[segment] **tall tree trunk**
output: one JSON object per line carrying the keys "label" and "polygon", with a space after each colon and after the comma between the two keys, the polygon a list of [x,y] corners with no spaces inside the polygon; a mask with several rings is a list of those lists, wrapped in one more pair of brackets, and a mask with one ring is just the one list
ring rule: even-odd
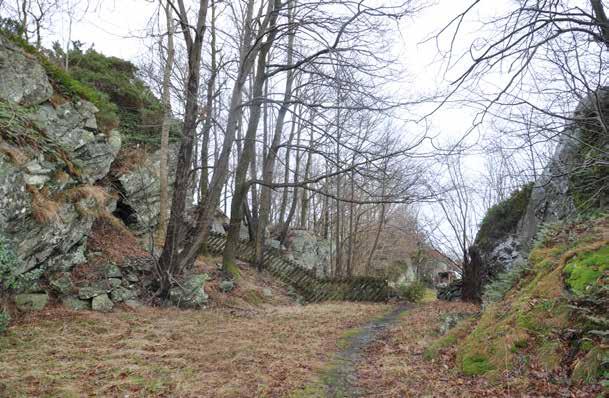
{"label": "tall tree trunk", "polygon": [[162,234],[166,233],[167,226],[168,206],[168,155],[169,135],[171,119],[171,97],[170,93],[171,75],[173,67],[175,50],[174,49],[174,24],[172,14],[172,10],[169,4],[165,4],[165,10],[167,29],[167,40],[166,57],[163,74],[162,91],[161,101],[163,106],[163,119],[161,129],[160,168],[160,201],[159,224],[159,230]]}
{"label": "tall tree trunk", "polygon": [[[294,175],[294,182],[295,186],[293,192],[292,198],[292,202],[287,216],[282,226],[282,231],[280,237],[280,242],[285,243],[289,231],[290,225],[295,213],[298,202],[298,190],[297,185],[299,181],[300,168],[301,158],[300,150],[296,150],[296,161]],[[299,121],[297,137],[297,148],[299,148],[301,141],[302,123]]]}
{"label": "tall tree trunk", "polygon": [[181,142],[176,171],[170,218],[168,223],[164,247],[157,268],[160,284],[159,294],[164,300],[168,297],[173,278],[183,270],[185,264],[180,248],[184,236],[185,222],[185,206],[188,199],[190,169],[192,162],[193,142],[196,131],[198,112],[198,99],[200,79],[201,54],[205,28],[205,24],[208,8],[208,0],[200,0],[194,39],[192,35],[192,26],[188,21],[186,9],[183,0],[178,0],[180,11],[179,19],[186,43],[188,54],[188,74],[185,93],[186,99]]}
{"label": "tall tree trunk", "polygon": [[[287,76],[284,94],[284,99],[278,113],[270,148],[264,160],[262,176],[263,180],[263,184],[261,187],[258,220],[255,245],[255,261],[258,268],[262,268],[265,232],[269,223],[271,206],[271,188],[268,186],[273,183],[275,165],[286,115],[289,109],[292,96],[292,90],[294,79],[294,71],[289,71]],[[293,22],[293,16],[295,1],[288,1],[288,23],[290,26],[290,31],[288,39],[287,65],[292,65],[293,61],[294,29],[292,28]],[[290,134],[293,135],[293,129]],[[285,167],[288,168],[288,162]],[[289,151],[289,147],[285,151]]]}

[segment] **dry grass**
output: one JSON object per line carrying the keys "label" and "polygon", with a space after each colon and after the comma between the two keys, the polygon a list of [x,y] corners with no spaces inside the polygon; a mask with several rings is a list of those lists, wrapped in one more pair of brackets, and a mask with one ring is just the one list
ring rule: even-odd
{"label": "dry grass", "polygon": [[273,307],[267,309],[253,317],[238,317],[221,310],[185,311],[174,309],[145,309],[104,314],[90,312],[76,313],[57,308],[46,311],[34,318],[26,318],[19,324],[10,328],[7,336],[0,338],[0,390],[8,396],[117,396],[144,397],[164,396],[199,397],[287,397],[290,392],[311,382],[338,348],[337,343],[346,330],[360,325],[388,310],[386,305],[329,303],[321,305]]}
{"label": "dry grass", "polygon": [[6,155],[15,165],[20,166],[24,165],[30,158],[20,149],[16,147],[5,142],[0,142],[0,154]]}
{"label": "dry grass", "polygon": [[126,173],[135,169],[135,168],[143,165],[146,158],[148,156],[145,148],[141,147],[123,147],[119,152],[116,159],[113,163],[111,171],[115,175],[122,175]]}
{"label": "dry grass", "polygon": [[87,250],[89,253],[94,252],[99,252],[105,261],[109,260],[117,264],[122,264],[126,257],[135,257],[148,256],[148,252],[146,252],[136,237],[121,222],[111,215],[106,215],[99,218],[93,223],[92,228],[87,241]]}
{"label": "dry grass", "polygon": [[[201,272],[205,272],[212,278],[205,285],[205,290],[208,294],[210,299],[210,305],[214,308],[229,308],[256,312],[262,308],[271,305],[285,305],[294,304],[294,299],[288,295],[288,285],[275,278],[266,271],[258,272],[254,267],[242,262],[237,261],[240,273],[240,277],[236,283],[235,289],[228,294],[221,291],[219,287],[220,282],[224,279],[222,273],[219,268],[221,261],[221,257],[203,257],[198,259],[196,263],[197,271]],[[270,297],[264,296],[264,289],[268,289],[271,293]]]}
{"label": "dry grass", "polygon": [[30,193],[32,197],[32,217],[39,223],[43,224],[53,222],[59,220],[59,216],[60,204],[50,198],[46,189],[39,190],[35,187],[31,186],[27,186],[27,189]]}
{"label": "dry grass", "polygon": [[93,200],[98,208],[105,208],[106,205],[111,197],[104,187],[93,185],[82,185],[70,189],[64,192],[62,192],[62,196],[71,202],[76,203],[82,200],[93,199]]}
{"label": "dry grass", "polygon": [[478,310],[476,305],[457,302],[435,301],[420,306],[405,313],[397,324],[389,329],[383,338],[370,346],[365,363],[360,366],[358,374],[361,386],[371,393],[367,397],[417,397],[421,396],[444,397],[503,396],[500,391],[492,389],[483,379],[469,379],[461,377],[450,362],[451,358],[441,357],[431,362],[424,359],[424,351],[438,338],[437,331],[440,314],[452,312],[474,312]]}

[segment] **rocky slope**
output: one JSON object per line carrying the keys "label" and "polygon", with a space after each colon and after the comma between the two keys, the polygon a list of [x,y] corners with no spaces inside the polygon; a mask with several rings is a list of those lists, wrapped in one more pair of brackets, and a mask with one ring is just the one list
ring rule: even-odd
{"label": "rocky slope", "polygon": [[115,130],[103,132],[98,129],[95,114],[97,110],[93,104],[77,98],[66,98],[55,94],[45,71],[36,60],[30,57],[7,39],[0,37],[0,59],[4,60],[0,72],[0,232],[6,250],[13,250],[19,260],[17,268],[3,271],[17,278],[33,272],[57,272],[68,271],[75,265],[84,261],[83,252],[87,235],[93,222],[92,215],[112,207],[112,201],[103,188],[93,185],[106,175],[121,146],[120,134]]}
{"label": "rocky slope", "polygon": [[[159,151],[151,154],[134,146],[121,149],[121,133],[107,120],[117,118],[98,110],[94,104],[83,99],[78,93],[86,94],[93,98],[104,98],[102,94],[76,80],[42,55],[18,40],[0,35],[0,296],[13,295],[17,308],[23,311],[42,309],[53,295],[73,309],[91,308],[102,311],[111,310],[114,304],[124,302],[138,304],[134,300],[146,290],[145,276],[151,273],[154,262],[125,225],[137,233],[153,232],[159,220]],[[181,306],[199,306],[206,303],[207,297],[203,291],[204,275],[193,275],[181,282],[182,289],[172,290],[172,299]],[[171,151],[170,168],[175,164],[175,151]],[[135,149],[139,156],[129,158]]]}
{"label": "rocky slope", "polygon": [[609,300],[609,218],[603,213],[607,208],[608,187],[603,182],[609,174],[606,151],[609,140],[601,126],[609,101],[609,91],[601,89],[580,103],[570,124],[565,128],[556,151],[538,182],[515,193],[506,201],[490,209],[481,227],[472,250],[472,262],[467,264],[463,285],[471,284],[471,279],[477,277],[483,290],[477,292],[484,303],[484,309],[478,322],[465,330],[435,342],[434,346],[455,346],[457,367],[467,375],[483,375],[494,383],[504,383],[525,390],[530,384],[544,384],[557,394],[568,394],[571,386],[579,386],[590,394],[606,394],[609,386],[609,352],[607,348]]}

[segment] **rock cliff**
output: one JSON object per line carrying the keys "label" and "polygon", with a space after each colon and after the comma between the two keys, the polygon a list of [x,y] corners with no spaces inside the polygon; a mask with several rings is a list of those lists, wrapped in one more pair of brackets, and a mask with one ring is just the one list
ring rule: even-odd
{"label": "rock cliff", "polygon": [[106,206],[112,207],[113,201],[105,189],[94,184],[107,175],[113,161],[121,146],[120,134],[115,130],[104,132],[98,129],[95,115],[97,110],[93,104],[78,98],[68,98],[55,93],[44,69],[35,58],[27,54],[9,40],[0,36],[0,234],[3,239],[3,250],[13,252],[18,260],[13,268],[1,270],[3,274],[9,274],[16,278],[32,273],[66,271],[85,260],[83,253],[87,235],[97,213],[106,210]]}
{"label": "rock cliff", "polygon": [[507,200],[491,208],[484,219],[472,250],[476,251],[480,256],[482,285],[493,279],[495,275],[512,268],[520,262],[524,262],[542,225],[559,221],[588,211],[607,209],[609,189],[602,181],[609,171],[606,151],[609,141],[604,129],[606,110],[609,106],[609,89],[601,88],[581,101],[577,107],[570,122],[566,125],[552,156],[539,180],[515,193]]}

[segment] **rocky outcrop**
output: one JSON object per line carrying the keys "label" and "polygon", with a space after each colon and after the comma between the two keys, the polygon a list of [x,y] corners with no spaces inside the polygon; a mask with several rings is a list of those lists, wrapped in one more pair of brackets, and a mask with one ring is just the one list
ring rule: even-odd
{"label": "rocky outcrop", "polygon": [[315,271],[319,277],[330,276],[331,264],[331,258],[334,247],[330,241],[317,238],[313,231],[293,229],[288,234],[285,244],[287,257],[295,261],[307,269]]}
{"label": "rocky outcrop", "polygon": [[3,37],[0,37],[0,97],[17,104],[25,106],[36,105],[44,102],[50,98],[53,93],[52,87],[46,75],[44,68],[34,59]]}
{"label": "rocky outcrop", "polygon": [[[119,192],[120,197],[117,206],[116,214],[136,233],[142,234],[155,229],[159,222],[160,208],[160,149],[151,154],[145,154],[142,161],[125,171],[112,172],[113,185]],[[171,192],[177,161],[178,150],[177,146],[171,146],[168,152],[169,197],[171,198]]]}
{"label": "rocky outcrop", "polygon": [[[575,215],[580,209],[577,202],[585,202],[587,208],[606,209],[609,204],[609,188],[602,181],[609,171],[607,167],[606,151],[600,149],[609,147],[609,141],[600,126],[603,119],[607,119],[609,104],[609,89],[601,88],[582,100],[575,111],[572,120],[565,127],[553,154],[539,179],[531,186],[524,209],[517,192],[512,197],[489,210],[476,239],[475,249],[480,253],[482,285],[486,284],[501,272],[513,269],[515,265],[525,261],[532,246],[535,237],[543,224],[563,220]],[[505,219],[509,220],[506,226]]]}
{"label": "rocky outcrop", "polygon": [[121,145],[120,134],[116,131],[104,133],[97,129],[95,106],[87,101],[56,96],[51,100],[53,93],[50,83],[41,65],[34,59],[0,36],[0,231],[5,247],[17,256],[10,270],[3,270],[5,275],[10,274],[10,278],[33,279],[26,276],[68,271],[85,260],[84,253],[85,242],[95,215],[105,207],[103,189],[92,185],[106,175]]}

